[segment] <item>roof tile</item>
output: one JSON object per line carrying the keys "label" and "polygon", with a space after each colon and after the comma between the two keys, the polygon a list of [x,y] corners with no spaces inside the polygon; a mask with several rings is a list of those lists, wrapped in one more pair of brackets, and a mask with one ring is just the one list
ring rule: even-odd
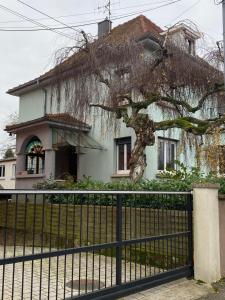
{"label": "roof tile", "polygon": [[40,118],[16,124],[6,126],[6,128],[5,130],[9,132],[22,127],[45,121],[56,122],[62,124],[69,125],[77,127],[82,127],[88,129],[90,129],[90,126],[87,124],[75,118],[67,113],[59,113],[57,114],[48,114]]}

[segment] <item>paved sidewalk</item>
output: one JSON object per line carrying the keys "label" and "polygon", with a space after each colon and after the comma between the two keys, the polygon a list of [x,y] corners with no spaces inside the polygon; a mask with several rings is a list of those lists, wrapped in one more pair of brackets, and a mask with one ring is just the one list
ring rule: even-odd
{"label": "paved sidewalk", "polygon": [[213,293],[211,293],[207,296],[200,298],[200,300],[224,300],[225,298],[225,279],[223,279],[218,282],[213,284]]}
{"label": "paved sidewalk", "polygon": [[[162,285],[148,290],[143,291],[139,293],[128,296],[120,299],[129,300],[187,300],[208,299],[212,298],[204,298],[209,294],[215,292],[211,286],[204,284],[200,284],[194,280],[180,279],[167,284]],[[225,298],[217,298],[225,300]]]}
{"label": "paved sidewalk", "polygon": [[[116,283],[116,259],[101,255],[88,253],[81,253],[81,255],[78,254],[48,258],[40,259],[23,263],[9,264],[5,266],[0,266],[0,295],[4,294],[4,300],[8,300],[12,299],[19,300],[30,300],[63,299],[78,295],[79,293],[84,294],[88,291],[97,290],[101,287],[110,287]],[[150,266],[146,268],[140,268],[140,265],[127,261],[126,264],[126,271],[122,275],[122,281],[129,280],[138,279],[145,276],[145,272],[150,273],[157,273],[161,270],[155,267],[152,270]],[[14,248],[9,246],[5,249],[0,246],[0,258],[4,257],[4,251],[7,257],[14,257]],[[25,254],[40,253],[40,247],[35,247],[34,249],[30,247],[25,247]],[[16,256],[23,256],[23,247],[17,245],[16,250]],[[73,288],[73,284],[71,280],[79,282],[80,288]],[[91,286],[87,288],[89,280]],[[94,287],[94,281],[98,284]],[[122,265],[125,266],[124,260]],[[82,289],[82,283],[84,286]]]}

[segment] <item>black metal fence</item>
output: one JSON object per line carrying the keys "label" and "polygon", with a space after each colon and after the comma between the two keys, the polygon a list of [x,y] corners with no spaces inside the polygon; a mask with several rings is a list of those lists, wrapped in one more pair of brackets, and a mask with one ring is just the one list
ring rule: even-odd
{"label": "black metal fence", "polygon": [[103,298],[114,299],[133,292],[181,277],[192,275],[193,268],[192,255],[192,193],[158,192],[73,191],[0,191],[0,291],[2,299],[92,299]]}

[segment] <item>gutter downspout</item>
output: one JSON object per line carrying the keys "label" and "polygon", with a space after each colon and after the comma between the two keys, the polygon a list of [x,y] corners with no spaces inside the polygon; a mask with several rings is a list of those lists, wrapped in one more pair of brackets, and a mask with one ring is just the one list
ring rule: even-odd
{"label": "gutter downspout", "polygon": [[[44,93],[44,116],[46,116],[47,112],[47,89],[46,88],[42,88],[42,90]],[[38,79],[37,80],[37,86],[40,87],[40,83]]]}
{"label": "gutter downspout", "polygon": [[44,93],[44,117],[47,113],[47,89],[43,88],[42,89]]}

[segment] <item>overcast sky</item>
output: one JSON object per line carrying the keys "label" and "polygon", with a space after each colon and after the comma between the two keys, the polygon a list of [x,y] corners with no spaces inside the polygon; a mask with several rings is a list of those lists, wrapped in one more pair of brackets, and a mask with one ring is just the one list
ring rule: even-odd
{"label": "overcast sky", "polygon": [[[24,32],[17,32],[1,31],[3,29],[12,29],[37,28],[37,26],[14,15],[1,7],[4,6],[33,19],[41,19],[37,22],[50,26],[62,26],[53,20],[47,19],[39,13],[27,7],[15,0],[0,0],[0,67],[1,66],[0,79],[0,150],[3,145],[8,143],[8,136],[3,130],[8,120],[10,114],[18,110],[18,98],[5,94],[8,89],[32,79],[47,71],[54,63],[54,54],[57,49],[74,43],[73,38],[69,38],[50,31]],[[187,19],[193,21],[205,35],[206,41],[210,44],[222,39],[222,9],[221,5],[215,5],[213,0],[181,0],[167,6],[162,6],[170,2],[174,2],[177,0],[112,0],[112,18],[123,15],[132,14],[132,16],[119,19],[113,21],[113,27],[129,20],[142,13],[158,25],[164,29],[166,25],[171,25],[177,21]],[[23,1],[68,25],[74,25],[86,23],[91,23],[103,19],[107,13],[102,7],[107,3],[107,0],[32,0],[23,0]],[[97,34],[97,24],[78,27],[93,35]],[[59,31],[70,36],[76,36],[76,32],[71,29],[67,29]]]}

